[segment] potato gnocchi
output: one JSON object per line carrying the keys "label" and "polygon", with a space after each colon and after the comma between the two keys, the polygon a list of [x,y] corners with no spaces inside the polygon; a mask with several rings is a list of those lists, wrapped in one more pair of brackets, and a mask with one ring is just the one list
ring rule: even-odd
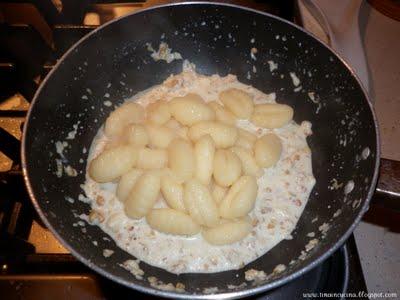
{"label": "potato gnocchi", "polygon": [[[132,101],[126,102],[110,113],[98,135],[93,142],[88,161],[87,178],[84,189],[90,199],[102,197],[103,201],[92,201],[93,215],[101,215],[96,224],[113,237],[119,246],[140,259],[174,273],[191,272],[214,272],[237,268],[255,259],[290,234],[301,214],[315,180],[312,175],[311,164],[311,155],[306,142],[306,137],[310,130],[308,121],[300,126],[292,121],[294,110],[288,105],[275,103],[270,97],[255,89],[240,83],[232,74],[225,77],[200,75],[191,69],[185,69],[182,73],[167,79],[165,83],[143,92]],[[286,188],[288,181],[298,175],[297,179]]]}

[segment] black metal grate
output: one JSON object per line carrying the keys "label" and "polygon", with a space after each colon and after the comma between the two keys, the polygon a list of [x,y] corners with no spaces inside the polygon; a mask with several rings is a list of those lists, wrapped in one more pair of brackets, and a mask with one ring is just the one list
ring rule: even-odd
{"label": "black metal grate", "polygon": [[[47,1],[31,1],[43,14],[45,21],[51,20],[52,42],[46,41],[42,33],[32,24],[13,24],[6,15],[4,22],[0,24],[0,153],[0,263],[8,260],[17,255],[24,255],[35,251],[34,246],[27,242],[33,219],[39,222],[30,201],[24,185],[20,163],[20,151],[21,145],[20,141],[23,124],[30,103],[40,83],[54,65],[58,58],[70,47],[81,38],[96,27],[72,24],[52,24],[56,21],[62,22],[65,18],[49,8]],[[0,13],[10,13],[10,6],[4,9],[3,2],[0,6]],[[18,1],[13,1],[13,9],[18,9]]]}

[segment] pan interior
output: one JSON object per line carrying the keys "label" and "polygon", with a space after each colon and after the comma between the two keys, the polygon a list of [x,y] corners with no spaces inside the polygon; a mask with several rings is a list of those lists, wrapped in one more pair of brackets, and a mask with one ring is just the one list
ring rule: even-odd
{"label": "pan interior", "polygon": [[[332,52],[306,33],[276,18],[231,6],[199,4],[167,6],[148,10],[120,19],[93,33],[69,52],[47,79],[36,96],[25,135],[25,169],[36,207],[49,226],[79,258],[102,273],[125,284],[145,291],[171,296],[170,292],[159,292],[151,286],[148,277],[155,277],[164,283],[183,283],[187,294],[201,294],[214,287],[213,293],[229,293],[253,287],[271,288],[291,278],[332,249],[353,224],[365,205],[375,169],[377,152],[376,131],[373,115],[362,90],[351,72]],[[276,92],[278,102],[291,105],[294,109],[296,123],[307,120],[313,124],[313,135],[307,139],[313,154],[313,171],[317,181],[305,210],[293,234],[293,239],[283,241],[265,255],[239,270],[210,274],[183,274],[178,276],[140,262],[145,274],[143,279],[138,279],[118,265],[132,257],[120,249],[96,226],[76,226],[80,213],[88,214],[89,205],[77,200],[83,192],[80,187],[84,180],[88,150],[94,136],[114,106],[105,105],[106,100],[117,106],[125,99],[166,79],[169,75],[182,72],[182,59],[169,63],[153,60],[147,48],[148,42],[156,49],[161,42],[166,42],[171,48],[196,65],[198,73],[207,75],[218,74],[222,76],[231,73],[237,75],[239,80],[266,93]],[[78,177],[56,176],[57,160],[78,170]],[[251,268],[264,271],[268,275],[266,279],[258,282],[246,282],[244,273]],[[116,252],[109,258],[103,257],[103,249],[111,249]],[[287,268],[281,273],[272,272],[278,264],[284,264]],[[307,252],[309,241],[317,238],[318,244]],[[290,73],[300,78],[300,84],[295,86]],[[62,157],[56,150],[57,141],[62,143]],[[77,129],[73,139],[68,138],[75,125]],[[257,48],[255,58],[251,56],[251,48]],[[65,200],[66,196],[75,199],[73,203]],[[277,64],[277,69],[272,70],[271,63]]]}

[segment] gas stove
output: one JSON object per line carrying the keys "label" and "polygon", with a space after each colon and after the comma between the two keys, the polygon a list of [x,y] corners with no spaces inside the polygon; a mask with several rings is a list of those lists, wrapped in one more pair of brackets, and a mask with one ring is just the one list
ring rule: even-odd
{"label": "gas stove", "polygon": [[[39,0],[22,4],[18,1],[0,4],[0,182],[0,293],[4,299],[111,299],[117,293],[122,297],[152,298],[121,286],[98,275],[76,260],[54,237],[43,225],[32,206],[23,181],[20,162],[20,143],[22,126],[33,95],[43,79],[66,50],[82,37],[101,24],[114,18],[141,8],[165,2],[165,1],[130,2],[98,1],[86,1]],[[253,299],[293,299],[318,297],[324,298],[335,293],[366,293],[366,287],[354,238],[351,236],[347,243],[322,264],[299,278],[279,288],[254,297]],[[293,1],[267,1],[263,2],[243,1],[226,1],[248,6],[277,15],[289,20],[298,22],[295,5]]]}

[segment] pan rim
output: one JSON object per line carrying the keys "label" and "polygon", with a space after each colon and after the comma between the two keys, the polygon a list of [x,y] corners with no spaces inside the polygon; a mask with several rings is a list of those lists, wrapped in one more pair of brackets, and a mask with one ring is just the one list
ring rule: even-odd
{"label": "pan rim", "polygon": [[[265,12],[235,4],[203,1],[187,1],[183,2],[164,4],[145,8],[109,21],[98,27],[83,37],[72,46],[62,55],[53,68],[46,76],[37,90],[29,107],[23,129],[21,144],[21,164],[24,181],[33,205],[35,209],[46,226],[52,232],[65,248],[69,250],[74,257],[93,270],[111,280],[130,288],[152,295],[171,298],[185,299],[189,296],[193,299],[228,299],[245,297],[261,293],[281,286],[299,277],[312,269],[324,261],[334,253],[346,241],[360,221],[362,217],[368,209],[378,178],[380,158],[381,156],[379,127],[375,111],[368,93],[357,75],[350,65],[333,49],[316,36],[297,25],[280,17]],[[40,206],[35,194],[29,178],[29,171],[27,167],[26,151],[26,137],[29,126],[32,111],[43,88],[52,75],[63,62],[65,58],[87,39],[105,27],[113,23],[132,16],[161,8],[179,6],[181,5],[210,5],[222,7],[229,7],[247,11],[265,16],[287,24],[299,30],[319,42],[322,46],[327,48],[334,55],[338,58],[356,80],[362,91],[373,118],[376,138],[376,151],[374,173],[369,187],[367,196],[358,214],[351,225],[336,243],[335,243],[324,253],[320,255],[311,262],[298,270],[288,275],[259,286],[247,288],[242,290],[210,295],[181,293],[161,290],[155,288],[137,284],[112,274],[95,264],[71,247],[58,233],[48,220]]]}

